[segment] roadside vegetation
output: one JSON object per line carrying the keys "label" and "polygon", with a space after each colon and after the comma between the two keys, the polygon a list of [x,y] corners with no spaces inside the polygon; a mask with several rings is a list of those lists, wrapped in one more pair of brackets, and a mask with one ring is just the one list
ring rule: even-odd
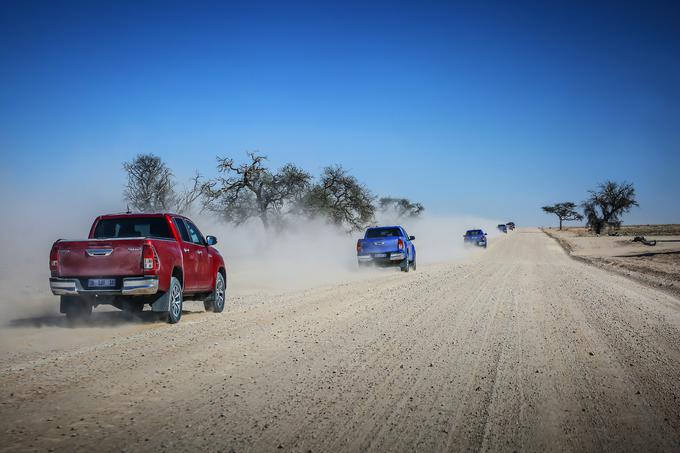
{"label": "roadside vegetation", "polygon": [[230,157],[216,157],[216,177],[206,179],[197,171],[194,177],[184,186],[177,183],[173,172],[161,158],[152,154],[140,154],[130,161],[122,164],[127,176],[127,183],[122,194],[130,209],[139,212],[168,211],[187,214],[191,212],[210,213],[220,220],[236,225],[240,225],[257,218],[266,230],[283,230],[291,219],[320,219],[349,231],[361,230],[375,222],[377,217],[398,220],[419,217],[425,209],[423,205],[405,198],[378,197],[365,185],[340,165],[327,166],[317,177],[290,162],[277,169],[271,169],[265,155],[250,151],[242,163]]}
{"label": "roadside vegetation", "polygon": [[547,213],[553,214],[557,216],[559,220],[559,229],[562,230],[562,226],[564,221],[578,221],[583,219],[583,216],[576,211],[576,204],[572,202],[561,202],[563,203],[558,203],[551,206],[545,206],[541,209]]}
{"label": "roadside vegetation", "polygon": [[586,227],[598,235],[606,228],[610,230],[620,228],[622,224],[622,216],[627,213],[634,207],[639,206],[636,198],[635,189],[632,183],[625,182],[619,183],[612,181],[607,181],[598,185],[596,189],[587,191],[590,195],[588,199],[580,204],[583,214],[577,211],[577,205],[573,202],[564,202],[542,207],[543,212],[556,215],[559,220],[559,229],[562,230],[563,221],[578,221],[586,219]]}

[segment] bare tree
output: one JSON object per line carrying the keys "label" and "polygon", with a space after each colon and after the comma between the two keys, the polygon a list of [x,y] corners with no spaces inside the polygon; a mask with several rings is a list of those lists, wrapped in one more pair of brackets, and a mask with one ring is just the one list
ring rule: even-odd
{"label": "bare tree", "polygon": [[378,207],[381,212],[388,214],[393,215],[398,219],[419,217],[424,210],[424,206],[420,203],[415,203],[405,198],[400,198],[384,197],[379,199]]}
{"label": "bare tree", "polygon": [[143,212],[158,211],[164,211],[173,207],[175,200],[175,194],[173,188],[173,174],[160,157],[150,154],[139,154],[132,161],[123,163],[123,168],[127,172],[128,180],[124,192],[124,198],[133,209]]}
{"label": "bare tree", "polygon": [[205,208],[220,215],[223,219],[237,224],[241,224],[251,218],[258,217],[266,229],[270,227],[273,220],[279,220],[282,215],[301,198],[310,186],[311,178],[309,174],[292,164],[285,165],[277,173],[272,173],[264,164],[266,156],[260,155],[252,151],[248,155],[250,162],[238,165],[230,158],[217,157],[218,164],[217,169],[221,176],[206,182],[202,186],[202,192],[205,197]]}
{"label": "bare tree", "polygon": [[584,217],[575,210],[576,204],[572,202],[564,202],[549,206],[545,206],[541,209],[547,213],[553,214],[557,216],[559,220],[559,229],[562,230],[562,225],[563,221],[575,221],[582,220]]}
{"label": "bare tree", "polygon": [[197,171],[190,181],[190,185],[185,187],[176,195],[174,205],[174,211],[181,214],[188,214],[201,197],[203,193],[203,183],[201,175]]}
{"label": "bare tree", "polygon": [[635,206],[639,206],[637,201],[633,184],[625,182],[619,184],[612,181],[608,181],[599,184],[597,190],[589,190],[590,198],[582,204],[589,226],[596,234],[600,234],[604,226],[617,227],[622,223],[621,216],[629,211]]}
{"label": "bare tree", "polygon": [[325,168],[318,182],[312,186],[304,201],[305,209],[309,216],[324,216],[333,224],[346,226],[351,230],[360,230],[373,220],[375,212],[374,197],[369,190],[354,177],[350,175],[340,166],[330,166]]}

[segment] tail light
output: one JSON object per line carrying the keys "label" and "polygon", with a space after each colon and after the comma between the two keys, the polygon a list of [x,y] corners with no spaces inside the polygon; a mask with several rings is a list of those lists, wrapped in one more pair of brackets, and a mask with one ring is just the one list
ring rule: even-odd
{"label": "tail light", "polygon": [[51,272],[56,273],[57,273],[59,269],[58,253],[58,249],[55,245],[51,249],[49,259],[49,267]]}
{"label": "tail light", "polygon": [[400,237],[398,240],[398,248],[399,250],[403,250],[404,248],[404,242]]}
{"label": "tail light", "polygon": [[142,269],[145,271],[153,271],[158,270],[159,266],[159,262],[157,254],[152,244],[148,243],[144,244],[142,254]]}
{"label": "tail light", "polygon": [[358,240],[356,246],[357,253],[360,253],[362,250],[361,240]]}

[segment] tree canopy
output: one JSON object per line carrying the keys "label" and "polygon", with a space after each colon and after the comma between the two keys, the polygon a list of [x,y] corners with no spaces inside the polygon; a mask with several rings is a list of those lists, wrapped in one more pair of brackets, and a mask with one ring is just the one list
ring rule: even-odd
{"label": "tree canopy", "polygon": [[553,214],[557,216],[559,220],[559,228],[561,231],[562,227],[563,221],[575,221],[582,220],[583,216],[576,211],[576,204],[572,202],[562,202],[549,206],[543,206],[541,209],[547,213]]}

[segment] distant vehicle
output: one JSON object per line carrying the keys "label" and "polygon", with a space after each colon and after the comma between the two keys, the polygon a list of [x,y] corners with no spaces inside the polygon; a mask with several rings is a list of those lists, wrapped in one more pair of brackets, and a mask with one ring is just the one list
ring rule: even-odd
{"label": "distant vehicle", "polygon": [[86,318],[91,314],[93,306],[109,304],[129,312],[141,312],[148,303],[154,312],[164,313],[169,323],[177,323],[181,318],[183,300],[203,300],[206,311],[223,312],[226,290],[226,269],[223,258],[213,246],[218,242],[215,236],[204,237],[192,221],[180,215],[161,213],[156,214],[116,214],[97,217],[91,227],[88,239],[72,241],[58,240],[51,247],[49,262],[51,276],[49,280],[52,293],[61,296],[60,311],[70,319]]}
{"label": "distant vehicle", "polygon": [[484,230],[478,229],[473,229],[471,230],[467,230],[464,236],[464,244],[471,244],[482,247],[487,248],[487,234],[482,231]]}
{"label": "distant vehicle", "polygon": [[499,224],[497,227],[499,231],[504,232],[502,233],[507,233],[507,226],[504,224]]}
{"label": "distant vehicle", "polygon": [[515,223],[513,222],[508,222],[506,225],[509,230],[514,230],[515,228]]}
{"label": "distant vehicle", "polygon": [[403,272],[409,272],[410,269],[416,270],[416,250],[412,242],[416,238],[413,236],[409,236],[401,226],[386,226],[384,227],[378,227],[368,228],[363,239],[359,239],[356,246],[357,250],[357,256],[359,267],[367,266],[372,264],[380,266],[399,266]]}

